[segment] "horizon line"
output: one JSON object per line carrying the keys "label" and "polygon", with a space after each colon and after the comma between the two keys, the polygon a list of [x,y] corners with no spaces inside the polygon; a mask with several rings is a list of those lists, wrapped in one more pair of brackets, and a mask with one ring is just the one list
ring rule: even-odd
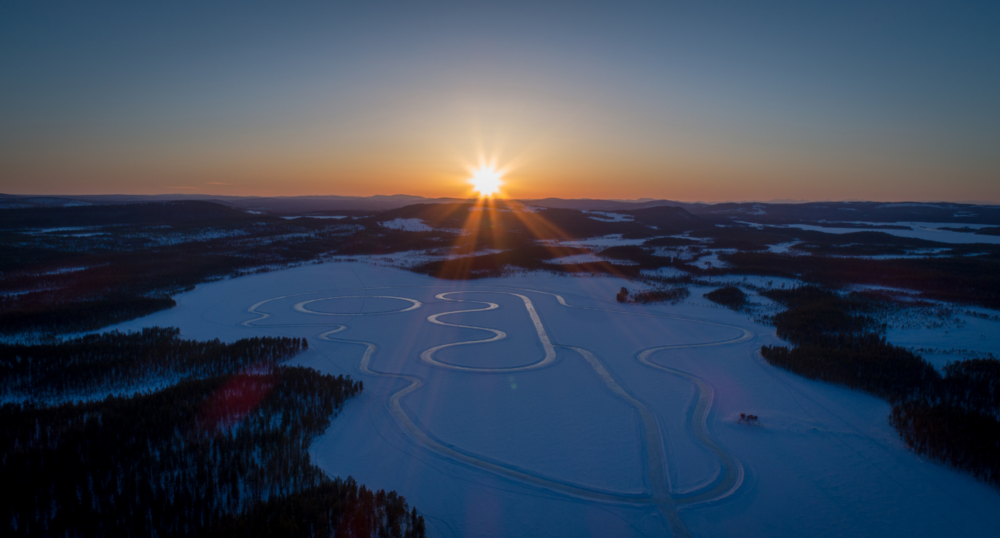
{"label": "horizon line", "polygon": [[[953,204],[987,206],[1000,205],[1000,201],[940,200],[881,200],[852,198],[844,199],[772,199],[768,200],[752,199],[712,201],[694,200],[696,201],[664,198],[641,197],[632,199],[616,198],[565,198],[551,196],[538,198],[501,198],[518,202],[526,202],[548,200],[577,201],[602,201],[640,204],[654,202],[668,202],[688,204],[714,205],[732,203],[783,204],[787,205],[817,203],[870,203],[893,204]],[[23,198],[90,198],[113,197],[173,197],[179,200],[194,198],[260,198],[264,199],[325,198],[365,199],[376,198],[416,198],[426,200],[453,200],[458,201],[479,199],[475,196],[465,197],[443,196],[435,197],[398,193],[394,194],[354,195],[320,194],[280,195],[241,195],[190,193],[169,193],[143,194],[121,193],[85,194],[17,194],[0,192],[0,197]]]}

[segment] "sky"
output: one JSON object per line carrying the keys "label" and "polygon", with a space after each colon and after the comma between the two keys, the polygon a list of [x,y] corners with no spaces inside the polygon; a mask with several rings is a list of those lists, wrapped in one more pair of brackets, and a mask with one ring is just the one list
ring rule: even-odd
{"label": "sky", "polygon": [[358,2],[4,2],[0,8],[0,193],[17,194],[387,195],[469,196],[471,171],[485,163],[504,171],[503,195],[519,198],[658,198],[687,201],[787,200],[1000,201],[1000,2],[379,2]]}

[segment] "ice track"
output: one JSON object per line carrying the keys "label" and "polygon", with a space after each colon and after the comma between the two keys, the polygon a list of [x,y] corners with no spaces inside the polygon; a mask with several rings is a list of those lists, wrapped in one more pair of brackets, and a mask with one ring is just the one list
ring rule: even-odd
{"label": "ice track", "polygon": [[[508,373],[540,368],[555,362],[556,352],[531,300],[524,295],[508,292],[457,291],[438,294],[436,298],[448,301],[469,302],[488,304],[486,308],[453,311],[431,315],[426,318],[429,322],[440,325],[461,328],[477,329],[494,333],[493,337],[489,339],[458,342],[439,345],[426,350],[420,355],[422,361],[435,366],[459,371],[489,373]],[[506,332],[482,327],[447,323],[439,320],[441,316],[472,312],[478,312],[492,310],[499,307],[498,303],[474,301],[464,301],[446,297],[459,293],[500,293],[517,297],[522,300],[536,331],[545,352],[544,357],[538,362],[525,366],[506,368],[481,368],[457,366],[437,361],[433,356],[436,351],[450,347],[499,341],[506,338]]]}
{"label": "ice track", "polygon": [[[350,328],[346,325],[339,325],[318,335],[321,340],[358,345],[365,347],[358,369],[368,375],[404,380],[408,385],[392,393],[388,405],[389,411],[400,428],[421,445],[443,457],[521,482],[563,494],[604,502],[655,506],[664,517],[666,525],[674,536],[690,536],[677,512],[679,508],[723,499],[738,490],[744,478],[743,465],[712,438],[706,426],[715,392],[710,385],[695,375],[654,362],[651,357],[665,355],[667,351],[684,348],[731,345],[749,341],[754,335],[750,331],[738,327],[684,317],[651,313],[586,307],[569,304],[561,295],[536,290],[513,288],[509,289],[554,297],[562,307],[672,319],[732,328],[743,332],[739,337],[723,341],[655,347],[638,352],[636,358],[641,365],[690,381],[695,389],[695,403],[689,411],[689,433],[721,462],[721,475],[703,487],[681,492],[671,490],[662,436],[655,414],[616,380],[597,355],[586,349],[552,342],[531,299],[524,294],[494,289],[443,292],[436,295],[437,299],[459,303],[479,304],[485,307],[448,311],[427,316],[427,321],[437,325],[483,331],[493,335],[483,339],[447,343],[424,350],[419,356],[420,360],[433,367],[474,374],[502,374],[544,368],[557,362],[556,347],[569,350],[583,359],[615,396],[633,408],[639,416],[645,460],[643,465],[653,491],[631,494],[580,485],[534,473],[497,461],[491,461],[440,442],[413,421],[401,406],[401,399],[424,386],[424,380],[414,375],[380,371],[372,368],[372,359],[378,348],[376,343],[332,337]],[[512,367],[473,367],[450,364],[435,358],[435,353],[445,348],[497,342],[508,337],[504,331],[485,327],[449,323],[440,319],[449,315],[489,311],[500,307],[494,302],[452,298],[456,294],[500,294],[513,296],[522,300],[545,354],[532,364]],[[420,308],[422,303],[414,299],[391,295],[342,295],[304,301],[294,304],[294,310],[308,314],[328,316],[383,315],[403,313]],[[393,311],[353,314],[322,312],[306,308],[309,304],[337,298],[372,298],[393,299],[411,303],[408,307]],[[272,315],[258,310],[267,303],[296,296],[316,295],[310,292],[276,297],[258,302],[246,310],[259,317],[243,322],[243,326],[332,326],[327,324],[264,325],[260,323]],[[390,288],[363,288],[354,292]]]}

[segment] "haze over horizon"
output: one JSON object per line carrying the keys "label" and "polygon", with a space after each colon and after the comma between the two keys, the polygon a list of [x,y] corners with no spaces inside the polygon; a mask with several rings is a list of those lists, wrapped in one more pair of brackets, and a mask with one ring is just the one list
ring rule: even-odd
{"label": "haze over horizon", "polygon": [[515,198],[661,199],[714,202],[744,200],[1000,201],[1000,34],[994,30],[1000,6],[905,3],[790,4],[765,8],[734,2],[708,6],[566,3],[390,5],[208,5],[180,2],[164,6],[117,4],[97,7],[58,2],[5,4],[0,11],[0,190],[13,194],[192,194],[257,196],[410,194],[431,197],[470,197],[469,170],[484,162],[506,170],[501,194]]}

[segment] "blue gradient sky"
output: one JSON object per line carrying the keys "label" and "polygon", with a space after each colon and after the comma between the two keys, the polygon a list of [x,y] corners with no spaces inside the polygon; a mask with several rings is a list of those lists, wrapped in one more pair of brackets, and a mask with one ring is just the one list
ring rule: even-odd
{"label": "blue gradient sky", "polygon": [[793,199],[959,200],[1000,201],[1000,3],[824,2],[675,4],[656,2],[596,3],[295,3],[170,3],[157,7],[134,2],[97,7],[81,2],[5,2],[0,9],[0,193],[184,193],[249,195],[370,194],[467,195],[468,168],[484,158],[508,169],[505,193],[519,197],[649,197],[704,201]]}

